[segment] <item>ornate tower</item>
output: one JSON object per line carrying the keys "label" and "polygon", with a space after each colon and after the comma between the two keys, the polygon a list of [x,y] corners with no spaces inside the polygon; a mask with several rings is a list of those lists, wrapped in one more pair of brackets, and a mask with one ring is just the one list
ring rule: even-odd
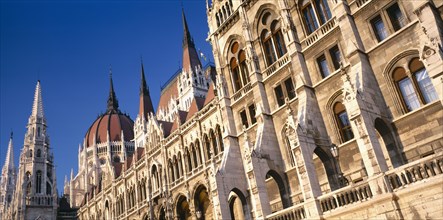
{"label": "ornate tower", "polygon": [[144,67],[142,63],[141,66],[141,80],[139,98],[139,112],[135,122],[134,130],[134,134],[135,144],[136,148],[140,148],[144,146],[144,140],[145,136],[144,135],[147,131],[147,121],[150,116],[155,114],[152,102],[150,95],[149,89],[147,85],[144,72]]}
{"label": "ornate tower", "polygon": [[210,77],[206,77],[200,61],[199,57],[189,30],[184,11],[182,9],[183,32],[184,30],[183,43],[182,72],[179,77],[179,96],[178,109],[183,111],[187,111],[194,97],[205,97],[208,90],[209,85],[210,81]]}
{"label": "ornate tower", "polygon": [[19,164],[19,169],[16,187],[12,205],[13,209],[10,218],[15,219],[55,219],[57,208],[57,197],[56,182],[54,162],[54,158],[50,148],[50,142],[49,137],[46,132],[47,126],[43,110],[40,81],[38,81],[36,87],[32,111],[31,115],[28,120],[27,131],[25,135],[24,145],[20,155]]}
{"label": "ornate tower", "polygon": [[5,163],[2,170],[0,184],[0,219],[4,219],[3,218],[2,216],[6,215],[5,212],[8,208],[12,201],[12,197],[14,192],[15,187],[14,189],[16,178],[16,171],[14,163],[13,148],[13,135],[11,131],[11,134],[7,152],[6,157]]}

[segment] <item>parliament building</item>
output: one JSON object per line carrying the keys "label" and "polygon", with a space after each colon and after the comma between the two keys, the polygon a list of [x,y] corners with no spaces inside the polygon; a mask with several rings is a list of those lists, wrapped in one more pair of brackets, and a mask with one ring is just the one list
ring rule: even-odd
{"label": "parliament building", "polygon": [[[121,111],[111,75],[106,111],[91,123],[78,150],[78,170],[65,179],[63,197],[58,207],[58,219],[193,220],[231,219],[242,220],[262,219],[277,220],[322,219],[441,219],[443,215],[443,0],[214,0],[206,3],[209,31],[207,40],[212,46],[214,63],[202,65],[191,32],[183,11],[182,66],[161,89],[159,103],[152,103],[143,64],[140,69],[139,113],[134,119]],[[3,193],[7,180],[2,175],[0,208],[8,206]],[[26,169],[20,170],[16,181],[22,181]]]}

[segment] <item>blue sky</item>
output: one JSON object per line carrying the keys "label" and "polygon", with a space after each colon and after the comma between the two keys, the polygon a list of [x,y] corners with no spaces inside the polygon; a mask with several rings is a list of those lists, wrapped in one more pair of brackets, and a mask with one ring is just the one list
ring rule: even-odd
{"label": "blue sky", "polygon": [[77,155],[78,145],[82,143],[86,131],[100,113],[106,111],[106,102],[109,90],[109,69],[111,64],[116,94],[122,111],[128,113],[134,121],[138,111],[138,99],[140,79],[140,61],[142,56],[148,84],[155,108],[159,99],[160,87],[181,66],[183,32],[181,14],[183,4],[190,30],[197,48],[201,50],[209,59],[213,60],[210,46],[206,39],[208,32],[205,1],[169,1],[0,1],[0,163],[3,167],[10,131],[14,132],[14,151],[16,165],[22,145],[27,122],[31,112],[36,80],[41,80],[44,109],[48,125],[48,132],[51,139],[51,145],[55,158],[58,188],[61,194],[65,175],[69,175],[71,167],[77,172]]}

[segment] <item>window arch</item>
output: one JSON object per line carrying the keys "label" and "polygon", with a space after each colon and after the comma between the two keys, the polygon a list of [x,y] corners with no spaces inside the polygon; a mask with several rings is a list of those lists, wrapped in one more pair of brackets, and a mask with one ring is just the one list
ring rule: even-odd
{"label": "window arch", "polygon": [[240,44],[237,42],[233,42],[230,48],[230,52],[229,57],[230,55],[229,68],[231,73],[233,89],[235,93],[236,92],[249,83],[250,79],[249,76],[249,72],[246,61],[246,52],[242,49],[240,49]]}
{"label": "window arch", "polygon": [[339,130],[341,137],[342,142],[345,142],[350,140],[354,138],[354,133],[353,135],[352,129],[345,106],[340,102],[336,102],[338,103],[335,103],[333,109],[337,125],[338,125]]}
{"label": "window arch", "polygon": [[332,18],[330,17],[332,17],[327,0],[305,0],[300,2],[301,13],[303,17],[303,21],[307,34],[310,34],[316,30],[322,25]]}
{"label": "window arch", "polygon": [[36,172],[36,193],[41,193],[41,189],[42,177],[42,173],[40,170]]}
{"label": "window arch", "polygon": [[36,155],[37,157],[41,157],[41,150],[39,149],[37,149],[37,154]]}
{"label": "window arch", "polygon": [[412,111],[418,109],[422,105],[426,104],[438,99],[438,96],[429,76],[422,62],[417,58],[412,58],[407,67],[408,69],[406,70],[402,67],[396,67],[392,73],[392,77],[396,88],[401,97],[402,104],[407,112]]}
{"label": "window arch", "polygon": [[262,16],[260,20],[259,29],[261,32],[260,38],[263,49],[265,59],[268,66],[272,64],[281,57],[287,53],[286,47],[281,29],[281,23],[279,18],[278,18],[272,13],[268,11],[265,11]]}

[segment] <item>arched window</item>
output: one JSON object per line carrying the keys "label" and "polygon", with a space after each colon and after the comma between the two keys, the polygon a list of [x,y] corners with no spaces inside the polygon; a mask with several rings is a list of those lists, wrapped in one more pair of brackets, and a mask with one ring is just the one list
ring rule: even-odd
{"label": "arched window", "polygon": [[29,152],[29,157],[32,157],[33,156],[32,151],[32,149],[30,149]]}
{"label": "arched window", "polygon": [[351,125],[345,107],[342,103],[338,102],[334,105],[333,109],[334,113],[339,129],[341,137],[341,140],[344,142],[348,141],[354,138]]}
{"label": "arched window", "polygon": [[327,0],[304,0],[301,4],[301,9],[303,17],[303,22],[304,22],[307,34],[311,34],[313,32],[326,22],[332,17],[331,12],[328,5]]}
{"label": "arched window", "polygon": [[266,59],[266,62],[268,66],[272,64],[281,57],[287,52],[285,43],[284,42],[283,35],[281,29],[281,23],[277,17],[272,14],[268,11],[263,14],[261,18],[261,23],[259,28],[261,29],[261,42],[263,47],[263,51]]}
{"label": "arched window", "polygon": [[212,155],[212,152],[208,136],[206,134],[204,137],[204,145],[206,153],[206,158],[207,160],[211,159]]}
{"label": "arched window", "polygon": [[218,150],[216,136],[214,134],[213,130],[210,131],[210,136],[212,147],[214,154],[214,156],[217,156],[218,154]]}
{"label": "arched window", "polygon": [[41,189],[42,177],[42,173],[41,171],[37,171],[36,174],[36,193],[41,193]]}
{"label": "arched window", "polygon": [[411,72],[413,76],[415,82],[417,83],[420,96],[423,100],[422,100],[424,104],[430,103],[438,98],[436,91],[433,85],[423,64],[418,58],[415,58],[410,62],[409,67]]}
{"label": "arched window", "polygon": [[191,156],[188,148],[186,148],[185,150],[186,152],[186,156],[185,154],[188,170],[186,171],[190,172],[192,171],[192,167]]}
{"label": "arched window", "polygon": [[36,156],[39,157],[41,157],[41,150],[39,149],[38,148]]}
{"label": "arched window", "polygon": [[408,112],[419,108],[422,104],[426,104],[438,99],[438,97],[435,89],[422,62],[417,58],[415,58],[410,61],[409,65],[409,69],[410,75],[408,75],[405,69],[401,67],[394,69],[392,77],[398,90],[400,94],[402,99],[402,103]]}
{"label": "arched window", "polygon": [[229,64],[232,77],[233,87],[233,89],[235,92],[239,90],[247,84],[250,82],[249,73],[246,61],[246,54],[244,50],[240,49],[240,44],[237,42],[235,42],[231,45],[230,50],[230,60]]}

